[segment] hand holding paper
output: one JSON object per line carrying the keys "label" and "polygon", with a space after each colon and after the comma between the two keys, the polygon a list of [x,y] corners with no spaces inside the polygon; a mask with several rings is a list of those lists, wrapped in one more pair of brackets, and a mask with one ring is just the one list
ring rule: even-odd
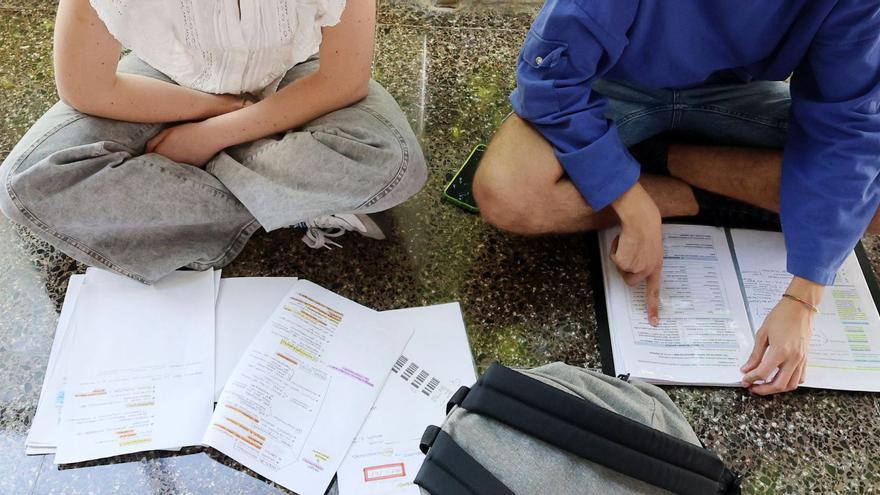
{"label": "hand holding paper", "polygon": [[803,306],[783,298],[765,319],[755,337],[755,344],[749,360],[742,368],[744,375],[742,382],[743,387],[749,388],[752,393],[763,395],[794,390],[804,381],[814,314]]}

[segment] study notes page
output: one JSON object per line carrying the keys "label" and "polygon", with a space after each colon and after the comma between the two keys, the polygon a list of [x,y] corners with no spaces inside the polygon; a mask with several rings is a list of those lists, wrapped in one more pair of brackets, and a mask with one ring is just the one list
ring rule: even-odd
{"label": "study notes page", "polygon": [[307,281],[297,281],[262,328],[244,354],[224,387],[203,441],[260,474],[301,495],[323,495],[375,401],[392,367],[411,336],[413,331],[384,325],[377,313]]}
{"label": "study notes page", "polygon": [[174,272],[152,286],[145,286],[118,276],[90,270],[87,274],[76,303],[68,361],[57,453],[55,459],[58,464],[77,462],[148,450],[171,449],[189,445],[198,445],[211,415],[213,384],[214,276],[212,272]]}
{"label": "study notes page", "polygon": [[249,277],[245,278],[225,278],[220,281],[218,301],[216,309],[215,368],[215,401],[219,399],[221,392],[241,357],[264,324],[287,294],[297,279],[290,277]]}
{"label": "study notes page", "polygon": [[617,374],[629,373],[635,377],[657,383],[739,385],[742,375],[739,369],[749,356],[754,340],[735,267],[724,230],[716,227],[681,225],[663,225],[664,260],[661,291],[660,324],[656,327],[651,326],[647,319],[645,282],[631,288],[623,280],[610,258],[612,241],[620,232],[619,227],[600,232],[600,243],[610,330]]}
{"label": "study notes page", "polygon": [[[848,257],[839,271],[834,285],[827,288],[814,323],[809,352],[805,386],[830,389],[880,392],[880,317],[855,254]],[[758,329],[787,288],[792,278],[786,269],[786,250],[782,233],[734,229],[731,233],[754,328]]]}

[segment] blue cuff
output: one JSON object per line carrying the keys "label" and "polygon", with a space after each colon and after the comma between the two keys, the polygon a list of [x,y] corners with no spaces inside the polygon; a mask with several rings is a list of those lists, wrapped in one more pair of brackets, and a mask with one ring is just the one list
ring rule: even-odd
{"label": "blue cuff", "polygon": [[822,266],[817,264],[815,259],[809,259],[797,258],[789,255],[787,259],[787,268],[788,272],[795,276],[800,277],[825,286],[833,285],[837,274],[837,270]]}
{"label": "blue cuff", "polygon": [[612,127],[605,134],[585,148],[569,153],[563,153],[557,150],[556,155],[569,177],[594,211],[603,209],[618,198],[638,181],[640,173],[640,165],[629,153],[620,138],[616,129]]}

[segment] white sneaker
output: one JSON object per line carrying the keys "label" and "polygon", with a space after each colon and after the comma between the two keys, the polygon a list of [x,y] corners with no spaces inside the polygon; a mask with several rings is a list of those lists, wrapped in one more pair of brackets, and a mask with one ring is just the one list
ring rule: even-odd
{"label": "white sneaker", "polygon": [[338,247],[343,247],[332,239],[339,237],[350,231],[355,231],[366,237],[379,240],[383,240],[387,237],[377,223],[367,215],[361,214],[336,214],[316,218],[297,226],[308,229],[302,239],[305,244],[314,249]]}

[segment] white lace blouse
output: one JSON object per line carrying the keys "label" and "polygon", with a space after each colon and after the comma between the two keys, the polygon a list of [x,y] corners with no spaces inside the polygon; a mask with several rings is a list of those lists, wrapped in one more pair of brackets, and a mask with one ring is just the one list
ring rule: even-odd
{"label": "white lace blouse", "polygon": [[262,93],[273,91],[287,70],[317,52],[321,42],[321,27],[338,24],[347,0],[89,0],[113,37],[137,56],[181,85],[207,92],[221,94]]}

